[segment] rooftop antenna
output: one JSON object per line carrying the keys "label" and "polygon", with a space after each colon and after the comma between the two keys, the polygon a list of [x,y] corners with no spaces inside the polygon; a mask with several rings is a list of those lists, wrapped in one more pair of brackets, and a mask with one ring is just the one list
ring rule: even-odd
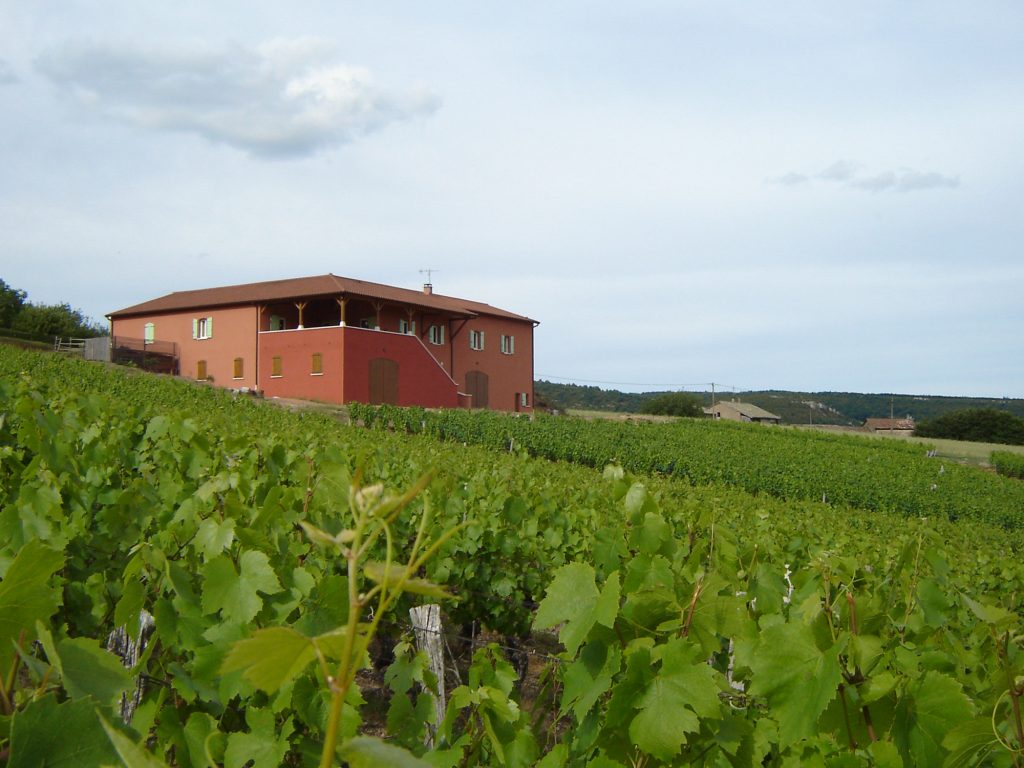
{"label": "rooftop antenna", "polygon": [[432,294],[432,274],[441,270],[428,268],[426,269],[420,269],[418,273],[427,275],[427,280],[423,287],[424,294]]}

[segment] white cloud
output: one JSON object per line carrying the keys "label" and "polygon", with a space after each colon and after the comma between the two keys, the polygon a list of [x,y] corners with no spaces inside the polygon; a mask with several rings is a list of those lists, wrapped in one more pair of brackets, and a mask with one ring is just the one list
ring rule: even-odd
{"label": "white cloud", "polygon": [[896,173],[892,171],[887,171],[877,174],[858,178],[850,181],[849,186],[873,192],[879,192],[894,188],[898,182]]}
{"label": "white cloud", "polygon": [[808,176],[800,173],[790,172],[778,177],[773,177],[768,181],[786,186],[798,186],[806,183],[810,180]]}
{"label": "white cloud", "polygon": [[910,170],[904,170],[898,175],[896,187],[898,191],[908,192],[918,190],[947,187],[948,188],[955,188],[959,186],[960,182],[959,176],[948,176],[934,172],[921,172]]}
{"label": "white cloud", "polygon": [[817,174],[816,178],[830,181],[845,182],[850,181],[853,177],[856,171],[856,166],[851,163],[843,161],[837,161]]}
{"label": "white cloud", "polygon": [[958,176],[949,176],[935,172],[921,172],[910,169],[904,169],[899,171],[888,171],[867,177],[856,178],[850,182],[850,186],[874,192],[893,190],[900,192],[909,192],[941,188],[955,188],[959,186],[960,181]]}
{"label": "white cloud", "polygon": [[908,168],[867,173],[860,173],[860,166],[846,161],[837,161],[815,174],[811,175],[795,172],[789,172],[781,176],[768,178],[769,182],[786,186],[795,186],[807,183],[813,180],[839,184],[847,188],[863,190],[876,193],[886,191],[911,192],[945,188],[956,188],[960,186],[960,176],[953,176],[933,171],[920,171]]}
{"label": "white cloud", "polygon": [[146,129],[192,133],[214,143],[223,143],[261,158],[304,157],[379,130],[391,123],[433,113],[439,106],[439,98],[425,90],[391,91],[376,85],[369,70],[332,61],[330,44],[316,38],[275,39],[254,47],[230,46],[219,48],[196,45],[147,50],[89,43],[68,44],[37,59],[37,68],[87,110]]}

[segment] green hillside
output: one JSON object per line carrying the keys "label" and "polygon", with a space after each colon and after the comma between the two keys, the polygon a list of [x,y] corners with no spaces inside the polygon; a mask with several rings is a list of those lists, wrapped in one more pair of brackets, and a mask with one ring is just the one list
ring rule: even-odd
{"label": "green hillside", "polygon": [[[969,408],[996,408],[1024,417],[1024,399],[955,397],[902,394],[878,394],[831,392],[810,393],[769,390],[746,392],[719,392],[714,395],[717,400],[734,399],[753,404],[777,414],[788,424],[820,424],[859,426],[869,417],[911,416],[917,421],[932,419],[953,411]],[[594,410],[627,413],[639,413],[645,401],[664,392],[629,393],[589,386],[555,383],[542,380],[534,383],[537,402],[558,409]],[[712,392],[693,392],[709,406],[712,401]]]}

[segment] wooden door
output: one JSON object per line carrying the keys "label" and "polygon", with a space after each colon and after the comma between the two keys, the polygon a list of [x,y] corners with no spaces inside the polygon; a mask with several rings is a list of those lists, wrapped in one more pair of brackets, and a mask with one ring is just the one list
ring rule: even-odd
{"label": "wooden door", "polygon": [[398,382],[399,366],[396,361],[386,358],[374,358],[369,361],[369,398],[370,404],[398,404]]}
{"label": "wooden door", "polygon": [[489,382],[488,375],[481,371],[467,371],[466,378],[466,391],[471,397],[471,403],[472,407],[485,408],[489,406]]}

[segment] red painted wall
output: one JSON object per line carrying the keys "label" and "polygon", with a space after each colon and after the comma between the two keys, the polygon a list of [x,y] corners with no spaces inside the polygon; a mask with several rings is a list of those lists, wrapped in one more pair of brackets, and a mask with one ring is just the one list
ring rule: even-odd
{"label": "red painted wall", "polygon": [[459,403],[456,385],[415,336],[356,328],[345,328],[345,374],[344,393],[345,401],[369,402],[369,361],[380,356],[394,360],[399,364],[398,405],[406,406],[417,405],[428,407],[457,407]]}
{"label": "red painted wall", "polygon": [[[416,337],[389,332],[347,327],[329,327],[260,333],[259,375],[260,385],[266,397],[292,397],[339,403],[369,401],[369,360],[382,357],[397,361],[399,368],[397,404],[431,407],[458,407],[457,387],[427,352]],[[321,353],[323,373],[319,375],[310,372],[313,353]],[[281,357],[281,377],[272,376],[274,357]]]}
{"label": "red painted wall", "polygon": [[[466,391],[466,374],[472,370],[481,370],[489,376],[489,408],[496,410],[518,410],[529,412],[533,410],[533,323],[481,316],[468,321],[459,329],[460,321],[452,322],[456,332],[451,341],[454,364],[454,376],[462,391]],[[474,350],[470,348],[470,330],[484,331],[484,350]],[[501,335],[515,336],[514,353],[510,355],[501,353]],[[528,393],[528,407],[521,407],[517,395],[524,392]]]}
{"label": "red painted wall", "polygon": [[[326,402],[343,403],[343,358],[344,328],[331,327],[259,333],[259,383],[265,396],[308,399]],[[319,352],[322,362],[322,374],[312,374],[312,355]],[[272,376],[274,356],[282,357],[281,377]]]}

